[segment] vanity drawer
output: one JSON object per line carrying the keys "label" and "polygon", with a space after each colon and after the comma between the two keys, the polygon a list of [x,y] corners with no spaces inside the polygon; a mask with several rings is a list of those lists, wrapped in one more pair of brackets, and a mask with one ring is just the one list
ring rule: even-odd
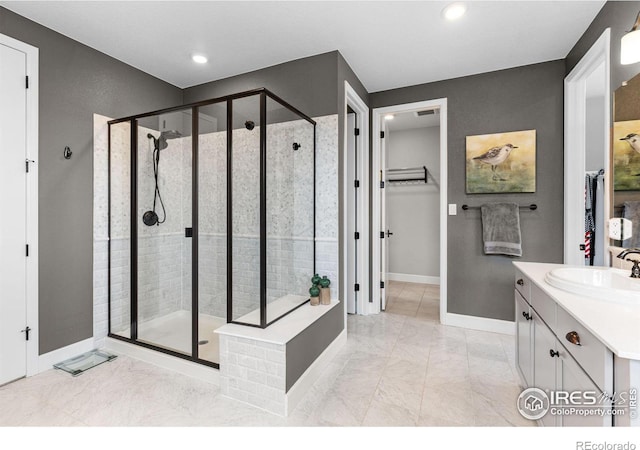
{"label": "vanity drawer", "polygon": [[537,285],[533,284],[531,286],[531,292],[530,303],[537,313],[552,331],[556,332],[556,313],[557,305],[555,301],[541,290]]}
{"label": "vanity drawer", "polygon": [[524,274],[517,269],[515,271],[515,287],[518,292],[522,295],[527,302],[530,302],[531,286],[531,281],[527,277],[523,275]]}
{"label": "vanity drawer", "polygon": [[555,330],[558,338],[563,345],[603,392],[612,392],[613,388],[613,381],[612,377],[613,369],[613,354],[609,349],[567,312],[562,308],[557,306],[557,325]]}

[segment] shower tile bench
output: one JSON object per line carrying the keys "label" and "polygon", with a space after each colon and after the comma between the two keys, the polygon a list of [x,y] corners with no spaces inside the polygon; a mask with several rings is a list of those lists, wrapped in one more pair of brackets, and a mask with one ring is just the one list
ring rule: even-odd
{"label": "shower tile bench", "polygon": [[264,329],[236,324],[227,324],[214,331],[219,334],[220,356],[220,385],[223,395],[245,402],[278,415],[285,416],[291,412],[320,375],[328,363],[337,353],[346,341],[346,334],[343,329],[342,309],[337,306],[341,303],[337,300],[332,300],[331,304],[314,306],[307,303]]}

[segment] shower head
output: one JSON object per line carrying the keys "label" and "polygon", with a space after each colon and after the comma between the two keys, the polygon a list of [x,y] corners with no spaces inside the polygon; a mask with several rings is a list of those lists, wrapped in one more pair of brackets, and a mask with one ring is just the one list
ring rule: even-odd
{"label": "shower head", "polygon": [[182,137],[182,135],[179,131],[175,130],[166,130],[162,131],[160,136],[161,140],[163,138],[167,140],[174,139],[181,137]]}
{"label": "shower head", "polygon": [[159,150],[167,149],[168,145],[167,141],[169,140],[178,138],[182,136],[180,132],[176,130],[166,130],[161,132],[160,136],[158,139],[158,146]]}
{"label": "shower head", "polygon": [[160,137],[156,138],[150,133],[147,134],[147,137],[154,140],[154,147],[158,149],[158,150],[162,150],[167,149],[168,145],[167,141],[169,140],[178,138],[182,136],[180,132],[176,130],[166,130],[161,132]]}

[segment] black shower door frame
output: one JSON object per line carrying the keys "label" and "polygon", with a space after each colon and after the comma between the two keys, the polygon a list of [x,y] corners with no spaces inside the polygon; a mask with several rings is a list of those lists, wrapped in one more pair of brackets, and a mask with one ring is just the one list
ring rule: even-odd
{"label": "black shower door frame", "polygon": [[[198,155],[199,151],[199,108],[218,103],[226,103],[227,161],[227,305],[227,323],[231,323],[260,328],[265,328],[306,304],[308,300],[271,321],[267,321],[267,153],[267,96],[313,125],[313,274],[316,269],[316,122],[312,119],[264,87],[252,90],[221,97],[108,121],[108,282],[108,337],[218,369],[220,364],[199,358],[198,352],[199,310],[199,263],[198,259],[199,239]],[[157,115],[188,110],[190,107],[192,115],[192,231],[192,317],[191,355],[186,354],[146,342],[138,340],[138,226],[137,213],[138,209],[137,178],[138,154],[137,136],[139,119]],[[232,268],[233,260],[232,172],[233,150],[233,101],[238,99],[260,95],[260,325],[233,320]],[[111,333],[111,125],[129,122],[131,130],[130,189],[130,268],[130,338]]]}

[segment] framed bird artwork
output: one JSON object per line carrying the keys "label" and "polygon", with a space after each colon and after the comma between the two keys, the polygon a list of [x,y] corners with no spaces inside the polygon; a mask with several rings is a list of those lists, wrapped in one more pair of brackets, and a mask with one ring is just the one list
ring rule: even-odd
{"label": "framed bird artwork", "polygon": [[614,191],[635,191],[640,190],[640,120],[631,120],[627,121],[614,122],[613,139]]}
{"label": "framed bird artwork", "polygon": [[525,130],[466,137],[466,194],[482,193],[534,193],[536,188],[536,130]]}

